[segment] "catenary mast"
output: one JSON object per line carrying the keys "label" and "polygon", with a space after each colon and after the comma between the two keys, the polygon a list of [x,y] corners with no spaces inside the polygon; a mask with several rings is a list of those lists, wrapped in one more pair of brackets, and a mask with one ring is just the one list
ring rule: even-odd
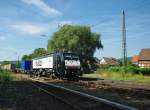
{"label": "catenary mast", "polygon": [[125,19],[125,13],[123,9],[122,14],[122,64],[124,68],[124,72],[126,72],[127,62],[127,53],[126,40],[126,32]]}

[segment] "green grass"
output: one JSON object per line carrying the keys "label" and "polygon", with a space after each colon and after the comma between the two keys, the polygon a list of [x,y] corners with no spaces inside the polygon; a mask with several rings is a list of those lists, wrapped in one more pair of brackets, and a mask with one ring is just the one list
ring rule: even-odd
{"label": "green grass", "polygon": [[12,75],[11,74],[13,73],[6,71],[0,70],[0,83],[7,83],[11,81],[12,79]]}
{"label": "green grass", "polygon": [[94,73],[90,74],[86,74],[82,75],[85,77],[92,78],[98,78],[110,80],[118,80],[129,81],[140,82],[145,83],[149,83],[150,85],[150,76],[145,75],[138,73],[138,74],[129,72],[127,73],[123,73],[119,71],[110,71],[105,69],[103,70],[99,69]]}
{"label": "green grass", "polygon": [[150,76],[147,76],[142,74],[128,73],[116,72],[112,72],[104,70],[97,70],[96,74],[100,75],[98,76],[105,79],[115,80],[119,80],[132,81],[136,81],[150,83]]}

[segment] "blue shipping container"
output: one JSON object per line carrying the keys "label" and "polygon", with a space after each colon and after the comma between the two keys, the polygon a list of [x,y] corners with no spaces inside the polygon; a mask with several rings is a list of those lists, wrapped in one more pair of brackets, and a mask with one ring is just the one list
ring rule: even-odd
{"label": "blue shipping container", "polygon": [[24,70],[30,70],[31,68],[31,61],[22,61],[21,64],[21,69]]}

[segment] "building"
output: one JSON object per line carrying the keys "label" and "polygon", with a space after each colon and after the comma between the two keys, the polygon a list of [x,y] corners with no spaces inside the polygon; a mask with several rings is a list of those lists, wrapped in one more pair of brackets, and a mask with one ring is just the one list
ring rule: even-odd
{"label": "building", "polygon": [[111,66],[119,66],[119,62],[116,58],[108,57],[103,57],[100,61],[100,65],[103,66],[108,66],[106,65]]}
{"label": "building", "polygon": [[138,65],[139,59],[139,55],[134,55],[131,60],[132,64]]}
{"label": "building", "polygon": [[140,66],[138,67],[145,68],[150,68],[150,48],[145,48],[147,49],[143,49],[140,51],[138,65]]}

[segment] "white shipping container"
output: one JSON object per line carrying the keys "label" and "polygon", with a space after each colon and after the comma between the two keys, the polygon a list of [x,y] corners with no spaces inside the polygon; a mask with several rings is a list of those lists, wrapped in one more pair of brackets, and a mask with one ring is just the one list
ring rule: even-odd
{"label": "white shipping container", "polygon": [[52,55],[50,56],[45,56],[40,58],[32,59],[32,68],[35,69],[41,69],[45,68],[43,69],[48,68],[53,68],[53,56]]}
{"label": "white shipping container", "polygon": [[8,64],[4,66],[4,70],[11,70],[11,64]]}
{"label": "white shipping container", "polygon": [[6,70],[15,70],[15,64],[4,64],[6,65],[1,65],[1,69]]}

